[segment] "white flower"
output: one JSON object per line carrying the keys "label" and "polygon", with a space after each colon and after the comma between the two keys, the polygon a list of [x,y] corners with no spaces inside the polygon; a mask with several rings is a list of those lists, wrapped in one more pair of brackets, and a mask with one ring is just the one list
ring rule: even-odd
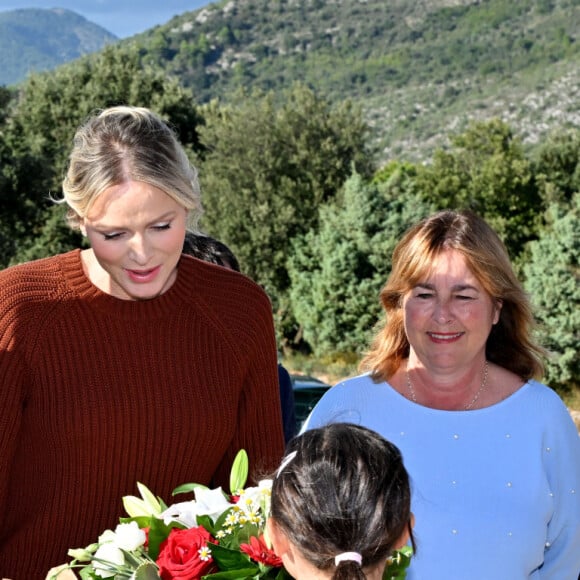
{"label": "white flower", "polygon": [[140,529],[138,525],[135,521],[127,523],[122,523],[117,526],[115,530],[115,538],[114,543],[119,548],[126,551],[131,552],[144,545],[147,538],[144,530]]}
{"label": "white flower", "polygon": [[96,575],[102,578],[110,578],[115,576],[119,567],[125,565],[125,560],[122,551],[111,542],[107,542],[99,547],[93,557],[92,565]]}
{"label": "white flower", "polygon": [[228,501],[224,495],[220,486],[216,489],[209,489],[199,488],[195,490],[196,503],[198,504],[200,515],[207,515],[214,521],[224,512],[231,508],[233,504]]}
{"label": "white flower", "polygon": [[197,509],[197,505],[195,501],[190,501],[173,504],[169,507],[158,516],[163,519],[166,526],[172,522],[176,522],[180,523],[188,528],[197,527],[197,522],[196,517],[198,513]]}
{"label": "white flower", "polygon": [[108,529],[107,529],[99,536],[98,540],[98,544],[100,545],[108,543],[111,543],[115,541],[115,534],[112,530]]}
{"label": "white flower", "polygon": [[243,490],[241,490],[239,500],[237,504],[239,508],[243,510],[247,515],[255,516],[258,509],[269,507],[269,502],[271,494],[272,480],[261,480],[257,487],[249,487]]}
{"label": "white flower", "polygon": [[258,484],[258,487],[265,493],[271,493],[273,483],[273,479],[263,479],[265,480],[261,480]]}
{"label": "white flower", "polygon": [[198,488],[194,491],[196,500],[174,504],[161,513],[160,517],[168,524],[173,521],[178,522],[188,527],[197,527],[197,516],[207,515],[214,521],[225,511],[229,509],[233,506],[226,498],[223,493],[221,487],[211,490],[202,488]]}

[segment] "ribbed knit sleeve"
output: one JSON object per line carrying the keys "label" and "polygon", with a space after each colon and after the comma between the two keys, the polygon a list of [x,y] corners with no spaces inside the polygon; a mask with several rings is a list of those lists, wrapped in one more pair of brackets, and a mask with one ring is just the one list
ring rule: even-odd
{"label": "ribbed knit sleeve", "polygon": [[[283,450],[283,437],[279,388],[277,370],[277,356],[271,304],[263,290],[251,280],[239,273],[184,257],[183,261],[202,268],[207,277],[200,280],[200,290],[194,293],[199,310],[214,318],[208,321],[207,327],[219,327],[231,352],[239,361],[242,378],[239,404],[235,421],[238,426],[233,435],[229,448],[215,474],[215,482],[227,488],[231,466],[235,456],[240,449],[245,449],[248,453],[251,471],[250,475],[254,481],[262,476],[270,474],[280,461]],[[213,373],[223,366],[224,359],[215,359]],[[228,406],[228,401],[220,401],[217,406],[224,408]],[[232,376],[229,380],[235,383],[236,377]],[[219,309],[215,308],[216,300],[220,305]],[[198,269],[198,279],[202,276]]]}
{"label": "ribbed knit sleeve", "polygon": [[283,442],[271,306],[262,289],[240,274],[186,257],[180,263],[176,282],[165,294],[148,301],[124,301],[102,293],[84,276],[78,251],[0,272],[0,376],[2,381],[0,431],[0,576],[18,580],[43,578],[49,568],[65,561],[68,548],[88,545],[123,515],[121,497],[135,492],[138,481],[169,502],[174,488],[185,482],[227,484],[232,460],[240,447],[247,449],[252,466],[272,469],[283,453]]}

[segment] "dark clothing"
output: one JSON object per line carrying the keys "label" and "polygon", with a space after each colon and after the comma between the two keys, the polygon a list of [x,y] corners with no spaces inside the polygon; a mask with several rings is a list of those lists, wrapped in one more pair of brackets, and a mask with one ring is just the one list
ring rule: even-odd
{"label": "dark clothing", "polygon": [[282,417],[285,441],[286,443],[296,435],[297,426],[296,422],[295,405],[293,389],[293,382],[287,370],[280,364],[278,364],[278,374],[280,390],[280,396],[282,408]]}

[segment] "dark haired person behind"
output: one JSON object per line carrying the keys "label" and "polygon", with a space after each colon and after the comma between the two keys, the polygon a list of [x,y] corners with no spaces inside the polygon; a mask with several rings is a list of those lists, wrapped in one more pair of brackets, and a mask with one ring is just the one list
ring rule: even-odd
{"label": "dark haired person behind", "polygon": [[[212,237],[204,234],[187,230],[183,247],[183,253],[207,262],[212,263],[240,272],[240,266],[236,257],[227,245]],[[295,436],[297,430],[293,386],[292,380],[288,371],[278,362],[278,378],[281,402],[284,437],[286,443]]]}
{"label": "dark haired person behind", "polygon": [[204,261],[216,264],[240,272],[240,266],[236,257],[227,245],[212,237],[199,233],[188,230],[185,236],[183,248],[183,253],[190,255]]}

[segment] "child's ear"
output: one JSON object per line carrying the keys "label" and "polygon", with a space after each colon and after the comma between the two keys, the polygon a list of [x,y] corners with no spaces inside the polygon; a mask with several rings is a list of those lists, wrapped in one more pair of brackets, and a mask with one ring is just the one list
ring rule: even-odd
{"label": "child's ear", "polygon": [[281,558],[290,551],[290,544],[287,537],[273,518],[269,517],[266,523],[266,533],[272,545],[272,547],[277,556]]}
{"label": "child's ear", "polygon": [[409,539],[410,535],[410,530],[414,527],[415,523],[415,518],[413,513],[410,513],[410,519],[409,524],[404,531],[400,537],[394,545],[394,549],[400,549],[405,546]]}

